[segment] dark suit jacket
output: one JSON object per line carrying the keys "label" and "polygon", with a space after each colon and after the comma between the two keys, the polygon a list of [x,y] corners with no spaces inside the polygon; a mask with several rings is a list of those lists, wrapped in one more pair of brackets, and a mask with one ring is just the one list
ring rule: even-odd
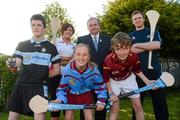
{"label": "dark suit jacket", "polygon": [[110,38],[111,40],[110,36],[109,36],[105,34],[99,34],[99,38],[98,49],[96,52],[95,47],[93,41],[93,40],[90,34],[84,36],[78,37],[77,42],[77,44],[82,43],[88,44],[90,46],[91,52],[91,61],[97,64],[98,68],[102,75],[102,68],[105,57],[110,53]]}

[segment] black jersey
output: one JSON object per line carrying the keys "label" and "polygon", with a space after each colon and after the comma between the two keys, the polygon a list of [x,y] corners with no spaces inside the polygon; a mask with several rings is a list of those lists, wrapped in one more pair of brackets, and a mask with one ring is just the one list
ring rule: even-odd
{"label": "black jersey", "polygon": [[22,67],[18,79],[17,83],[28,85],[38,85],[44,83],[42,82],[48,79],[48,69],[50,64],[58,63],[60,59],[56,47],[46,39],[43,40],[39,43],[34,43],[36,42],[32,39],[25,41],[19,43],[14,54],[13,53],[13,57],[17,57],[21,59],[22,59]]}

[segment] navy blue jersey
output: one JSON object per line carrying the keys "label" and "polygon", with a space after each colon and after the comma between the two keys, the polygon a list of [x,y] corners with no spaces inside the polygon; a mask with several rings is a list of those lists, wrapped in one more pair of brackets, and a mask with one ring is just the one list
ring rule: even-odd
{"label": "navy blue jersey", "polygon": [[[131,38],[133,43],[142,43],[149,42],[150,40],[150,30],[149,28],[145,28],[141,30],[136,31],[138,30],[136,30],[134,31],[129,34],[129,35]],[[142,70],[147,70],[148,68],[148,61],[149,51],[144,51],[146,52],[139,53],[139,57],[141,62],[141,66]],[[153,51],[152,54],[152,63],[151,63],[155,70],[156,70],[160,71],[161,69],[160,65],[157,58],[158,58],[157,55],[157,51]],[[153,41],[160,41],[162,43],[160,35],[158,31],[155,31],[154,37]]]}
{"label": "navy blue jersey", "polygon": [[49,65],[50,63],[54,64],[59,62],[60,58],[57,51],[56,47],[51,43],[45,39],[43,40],[39,43],[34,43],[36,42],[32,39],[30,40],[24,41],[19,43],[14,54],[13,53],[13,57],[16,57],[22,59],[22,64],[20,73],[18,79],[17,83],[20,83],[26,85],[38,85],[43,83],[44,80],[45,82],[48,78],[49,72],[48,74]]}

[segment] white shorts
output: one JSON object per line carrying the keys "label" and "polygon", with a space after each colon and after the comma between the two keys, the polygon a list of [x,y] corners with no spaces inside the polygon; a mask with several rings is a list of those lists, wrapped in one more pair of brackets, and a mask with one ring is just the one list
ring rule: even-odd
{"label": "white shorts", "polygon": [[[136,81],[136,77],[133,72],[127,79],[120,81],[116,81],[112,79],[110,79],[110,83],[112,90],[117,96],[121,94],[120,93],[122,94],[133,91],[134,90],[138,89],[138,86]],[[140,94],[134,94],[127,97],[131,98],[136,98],[140,97]]]}

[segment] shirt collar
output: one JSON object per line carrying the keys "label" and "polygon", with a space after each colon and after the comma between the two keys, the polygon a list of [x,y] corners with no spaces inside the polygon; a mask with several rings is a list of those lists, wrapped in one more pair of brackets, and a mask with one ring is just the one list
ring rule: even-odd
{"label": "shirt collar", "polygon": [[93,40],[93,37],[97,37],[97,40],[99,40],[99,33],[96,35],[94,35],[90,34]]}
{"label": "shirt collar", "polygon": [[38,43],[39,44],[43,42],[48,41],[46,38],[43,38],[42,40],[38,42],[36,41],[32,38],[30,40],[31,43]]}

